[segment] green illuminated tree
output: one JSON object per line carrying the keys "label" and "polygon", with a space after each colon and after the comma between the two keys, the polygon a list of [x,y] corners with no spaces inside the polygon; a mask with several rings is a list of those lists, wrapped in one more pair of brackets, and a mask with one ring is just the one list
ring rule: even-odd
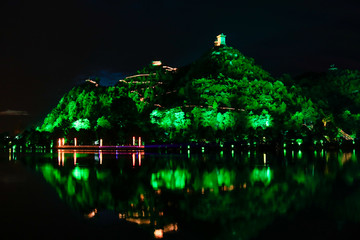
{"label": "green illuminated tree", "polygon": [[150,113],[150,119],[151,123],[156,124],[165,131],[165,134],[169,135],[169,139],[173,140],[176,135],[180,133],[183,133],[183,130],[185,130],[189,128],[190,123],[190,119],[186,118],[185,113],[181,110],[182,109],[179,107],[166,110],[164,110],[156,109]]}
{"label": "green illuminated tree", "polygon": [[109,121],[103,116],[100,119],[99,117],[97,121],[97,125],[98,129],[99,127],[109,129],[111,128],[111,125]]}
{"label": "green illuminated tree", "polygon": [[90,129],[90,123],[88,119],[80,119],[76,120],[76,121],[72,123],[72,127],[76,129],[78,132],[81,129]]}

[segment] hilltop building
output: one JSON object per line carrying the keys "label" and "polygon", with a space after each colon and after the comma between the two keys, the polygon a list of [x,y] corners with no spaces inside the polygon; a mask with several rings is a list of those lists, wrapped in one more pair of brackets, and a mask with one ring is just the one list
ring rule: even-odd
{"label": "hilltop building", "polygon": [[162,62],[160,61],[152,61],[152,66],[161,66],[162,64]]}
{"label": "hilltop building", "polygon": [[217,38],[217,39],[214,43],[215,47],[216,46],[226,45],[225,38],[226,40],[226,35],[225,35],[222,33],[218,35]]}

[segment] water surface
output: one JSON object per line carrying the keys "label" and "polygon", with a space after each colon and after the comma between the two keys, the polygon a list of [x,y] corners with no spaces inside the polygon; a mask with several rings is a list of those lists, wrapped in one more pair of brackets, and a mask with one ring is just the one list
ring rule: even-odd
{"label": "water surface", "polygon": [[60,150],[49,153],[20,153],[8,156],[10,161],[21,161],[41,175],[52,186],[63,201],[90,221],[100,224],[119,224],[130,222],[145,231],[151,232],[151,237],[171,239],[260,239],[274,236],[285,239],[310,236],[322,239],[333,237],[343,238],[352,233],[358,228],[360,220],[360,170],[356,151],[346,153],[321,151],[309,152],[294,151],[268,152],[252,152],[224,151],[213,153],[196,153],[189,150],[173,153],[160,153],[105,151],[85,152],[70,150]]}

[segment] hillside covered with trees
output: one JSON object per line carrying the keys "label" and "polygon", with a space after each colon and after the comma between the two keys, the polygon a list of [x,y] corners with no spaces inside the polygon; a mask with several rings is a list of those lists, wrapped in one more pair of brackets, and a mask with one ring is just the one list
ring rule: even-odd
{"label": "hillside covered with trees", "polygon": [[70,140],[77,136],[80,144],[92,144],[101,137],[106,145],[130,144],[132,136],[141,136],[145,144],[164,143],[236,143],[243,142],[281,145],[284,143],[298,141],[309,144],[320,142],[338,142],[355,139],[360,127],[360,72],[355,70],[340,70],[333,68],[326,73],[316,74],[308,74],[295,78],[285,75],[278,79],[255,64],[253,59],[246,57],[236,49],[223,45],[209,50],[201,58],[189,65],[176,69],[160,64],[150,64],[133,75],[121,80],[114,86],[107,87],[99,85],[99,79],[88,80],[81,85],[75,87],[65,94],[59,102],[36,129],[29,130],[23,133],[21,144],[29,146],[35,144],[46,145],[60,137],[65,137]]}

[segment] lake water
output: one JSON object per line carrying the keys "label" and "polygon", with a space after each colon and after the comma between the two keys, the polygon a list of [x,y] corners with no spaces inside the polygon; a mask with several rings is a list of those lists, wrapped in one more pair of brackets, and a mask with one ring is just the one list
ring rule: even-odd
{"label": "lake water", "polygon": [[51,153],[9,153],[9,161],[20,161],[40,175],[54,188],[58,195],[68,206],[81,214],[86,220],[103,224],[122,224],[129,221],[142,230],[150,232],[154,238],[175,239],[262,239],[273,237],[280,239],[307,238],[325,239],[330,237],[345,238],[358,231],[360,220],[360,166],[357,152],[333,152],[319,151],[303,152],[299,151],[257,152],[224,151],[213,153],[186,151],[169,153],[103,151],[88,152],[69,150],[56,150]]}

